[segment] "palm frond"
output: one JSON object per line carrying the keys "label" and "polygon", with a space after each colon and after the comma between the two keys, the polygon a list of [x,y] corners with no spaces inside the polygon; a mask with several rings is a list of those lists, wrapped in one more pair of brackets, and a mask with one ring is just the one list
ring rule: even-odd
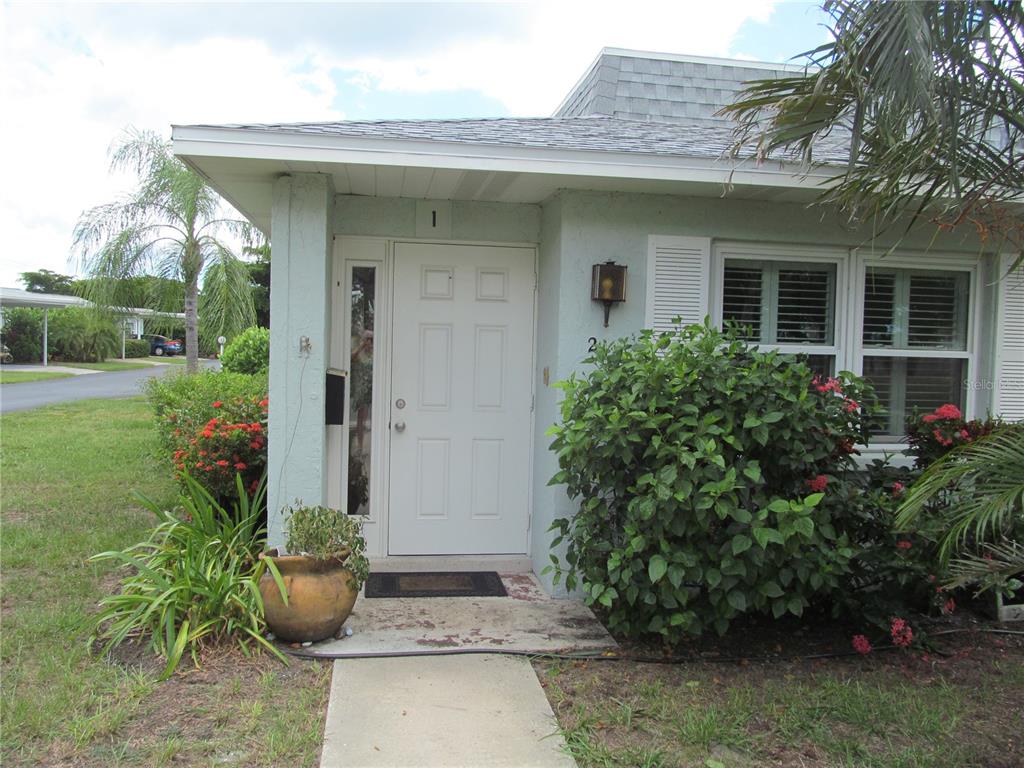
{"label": "palm frond", "polygon": [[896,525],[903,529],[910,527],[926,508],[931,509],[937,502],[944,503],[946,511],[942,512],[948,525],[947,532],[940,543],[940,553],[946,558],[971,535],[980,541],[998,539],[1024,516],[1024,424],[1013,424],[955,449],[931,465],[912,486],[897,513]]}
{"label": "palm frond", "polygon": [[846,169],[833,179],[819,201],[836,205],[856,221],[880,220],[887,226],[909,217],[909,224],[932,221],[947,229],[967,222],[986,237],[999,238],[1018,248],[1024,247],[1024,226],[1017,203],[1020,189],[1024,188],[1024,58],[1024,6],[1017,0],[921,2],[829,0],[823,5],[830,18],[833,41],[801,55],[809,65],[804,74],[749,82],[737,101],[722,111],[738,120],[733,153],[752,146],[761,159],[773,154],[795,157],[809,167],[815,164],[815,147],[830,133],[848,138],[850,147]]}
{"label": "palm frond", "polygon": [[947,586],[953,588],[975,584],[982,585],[981,592],[1024,573],[1024,544],[1010,539],[1004,539],[998,542],[983,545],[981,555],[972,554],[954,559],[950,565],[950,579]]}
{"label": "palm frond", "polygon": [[223,335],[230,339],[246,328],[256,324],[256,318],[249,272],[244,263],[219,241],[211,237],[205,237],[200,241],[207,255],[207,266],[203,276],[203,287],[200,296],[199,314],[202,332],[208,339]]}

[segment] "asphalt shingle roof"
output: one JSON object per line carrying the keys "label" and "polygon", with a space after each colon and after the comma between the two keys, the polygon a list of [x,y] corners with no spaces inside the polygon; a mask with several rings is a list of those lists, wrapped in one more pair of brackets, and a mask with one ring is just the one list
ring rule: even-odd
{"label": "asphalt shingle roof", "polygon": [[[237,124],[200,127],[243,129],[248,131],[343,137],[357,137],[515,147],[528,147],[601,152],[618,152],[651,155],[719,159],[731,146],[733,137],[731,124],[722,120],[719,124],[687,124],[634,120],[612,117],[578,116],[574,117],[414,120],[349,121],[318,123]],[[827,137],[818,143],[815,161],[829,163],[845,163],[847,158],[847,142],[844,137]]]}

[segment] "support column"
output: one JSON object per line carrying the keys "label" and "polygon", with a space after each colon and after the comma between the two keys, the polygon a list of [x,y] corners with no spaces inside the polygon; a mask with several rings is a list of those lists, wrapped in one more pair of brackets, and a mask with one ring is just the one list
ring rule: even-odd
{"label": "support column", "polygon": [[329,175],[300,173],[279,178],[274,184],[272,216],[270,387],[268,462],[268,544],[273,547],[284,544],[284,520],[282,508],[299,500],[306,505],[326,504],[326,474],[325,379],[330,347],[330,289],[333,243],[333,214],[334,192]]}
{"label": "support column", "polygon": [[48,309],[44,307],[43,316],[43,338],[42,363],[43,367],[48,366]]}

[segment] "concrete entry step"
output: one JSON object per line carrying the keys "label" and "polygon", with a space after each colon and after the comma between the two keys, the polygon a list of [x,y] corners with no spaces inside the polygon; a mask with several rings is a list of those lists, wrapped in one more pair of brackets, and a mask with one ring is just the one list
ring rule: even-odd
{"label": "concrete entry step", "polygon": [[598,652],[617,648],[617,644],[587,607],[577,600],[551,598],[531,574],[502,574],[508,597],[359,598],[346,625],[353,635],[322,641],[302,650],[302,654],[329,658],[467,651],[476,652],[500,651],[545,652]]}
{"label": "concrete entry step", "polygon": [[335,660],[320,768],[493,768],[573,768],[575,762],[565,751],[552,710],[528,659],[494,655],[446,656]]}

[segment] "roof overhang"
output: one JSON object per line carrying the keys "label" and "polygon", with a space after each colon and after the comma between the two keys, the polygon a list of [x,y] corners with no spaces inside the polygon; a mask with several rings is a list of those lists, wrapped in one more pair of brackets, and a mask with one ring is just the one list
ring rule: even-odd
{"label": "roof overhang", "polygon": [[[78,296],[59,294],[38,293],[16,288],[0,287],[0,306],[13,308],[58,309],[69,307],[90,307],[94,306],[92,302]],[[175,313],[158,311],[147,308],[139,308],[125,307],[112,309],[116,314],[125,316],[138,317],[154,317],[184,319],[184,313]]]}
{"label": "roof overhang", "polygon": [[7,307],[35,308],[44,309],[54,309],[74,306],[83,307],[90,306],[90,302],[78,296],[59,294],[38,293],[15,288],[0,287],[0,306]]}
{"label": "roof overhang", "polygon": [[808,170],[792,162],[774,160],[758,163],[751,159],[705,158],[606,151],[333,135],[314,135],[283,130],[175,125],[172,133],[174,153],[206,179],[214,188],[265,233],[269,233],[273,183],[279,176],[301,172],[331,174],[338,194],[523,203],[540,203],[559,189],[635,192],[796,201],[809,201],[819,194],[836,169],[821,168]]}

